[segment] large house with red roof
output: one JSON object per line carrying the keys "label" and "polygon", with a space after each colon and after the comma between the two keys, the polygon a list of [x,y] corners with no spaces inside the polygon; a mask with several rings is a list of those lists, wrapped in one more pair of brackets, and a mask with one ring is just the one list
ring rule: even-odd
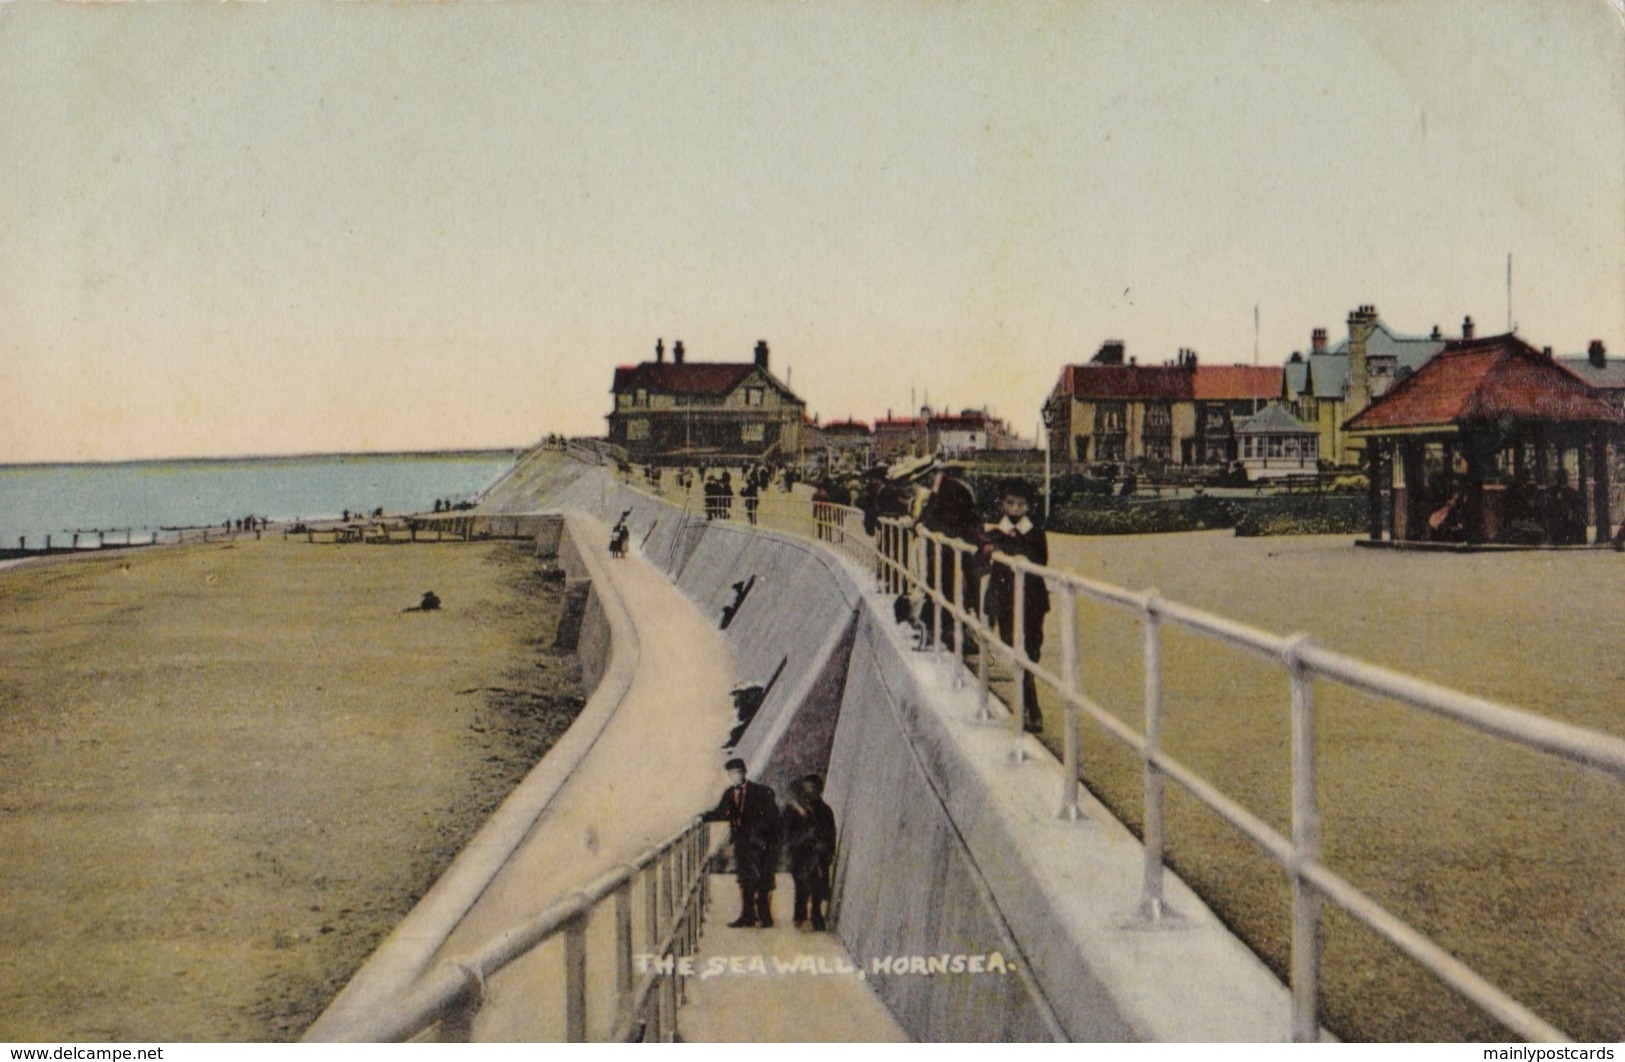
{"label": "large house with red roof", "polygon": [[632,462],[661,465],[698,464],[738,464],[800,460],[804,452],[803,428],[805,403],[769,371],[768,343],[759,340],[752,361],[741,363],[696,363],[686,361],[681,339],[673,344],[671,362],[666,361],[663,343],[657,340],[655,361],[616,368],[612,385],[613,411],[607,416],[609,441]]}
{"label": "large house with red roof", "polygon": [[1236,365],[1216,366],[1199,365],[1195,351],[1181,350],[1174,364],[1140,366],[1126,356],[1123,342],[1108,339],[1088,364],[1065,366],[1045,405],[1051,450],[1057,460],[1076,464],[1149,462],[1180,466],[1222,466],[1238,458],[1235,423],[1260,411],[1283,391],[1281,367]]}

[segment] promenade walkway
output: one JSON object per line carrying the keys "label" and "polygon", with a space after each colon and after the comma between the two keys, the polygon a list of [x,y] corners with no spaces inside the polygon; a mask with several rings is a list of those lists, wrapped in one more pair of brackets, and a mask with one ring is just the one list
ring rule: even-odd
{"label": "promenade walkway", "polygon": [[712,904],[694,963],[698,975],[686,981],[687,1004],[678,1010],[680,1037],[688,1042],[908,1042],[908,1036],[866,984],[839,941],[827,933],[801,933],[790,924],[793,883],[788,875],[780,874],[774,900],[776,923],[772,929],[734,929],[727,926],[738,910],[738,890],[732,876],[714,875],[711,881]]}

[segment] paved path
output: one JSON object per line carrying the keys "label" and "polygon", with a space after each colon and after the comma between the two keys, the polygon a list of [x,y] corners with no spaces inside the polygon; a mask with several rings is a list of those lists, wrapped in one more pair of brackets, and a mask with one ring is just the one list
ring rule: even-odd
{"label": "paved path", "polygon": [[775,926],[770,929],[733,929],[726,926],[738,913],[738,890],[733,876],[712,876],[712,903],[695,962],[696,976],[686,982],[688,1003],[677,1011],[679,1036],[689,1042],[908,1042],[907,1035],[862,979],[839,941],[827,933],[800,933],[789,922],[793,891],[790,876],[781,873],[774,897]]}
{"label": "paved path", "polygon": [[[641,656],[627,695],[586,756],[541,815],[522,844],[438,951],[437,960],[461,957],[523,917],[544,908],[681,829],[698,812],[713,805],[726,780],[720,746],[734,720],[729,691],[736,679],[732,651],[712,624],[657,570],[634,553],[630,559],[603,563],[613,589],[626,604],[637,630]],[[562,1039],[562,1008],[554,1008],[562,978],[556,957],[545,948],[492,980],[492,1005],[483,1010],[475,1031],[479,1040]],[[579,546],[607,558],[607,530],[600,524],[577,520],[571,526],[584,532]],[[589,968],[594,975],[614,970],[604,951],[593,947]],[[589,1018],[593,1037],[603,1035],[602,1013]],[[532,1005],[503,1005],[517,999],[531,999]]]}

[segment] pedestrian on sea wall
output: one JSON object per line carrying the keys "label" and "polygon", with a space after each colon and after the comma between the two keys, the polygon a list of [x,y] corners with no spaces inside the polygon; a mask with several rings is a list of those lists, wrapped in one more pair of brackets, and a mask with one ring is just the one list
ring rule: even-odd
{"label": "pedestrian on sea wall", "polygon": [[836,827],[832,810],[822,799],[823,778],[816,774],[808,774],[791,785],[789,800],[783,810],[782,825],[790,870],[794,883],[793,921],[796,928],[804,931],[823,932],[826,928],[826,909],[830,894],[830,873],[836,845]]}
{"label": "pedestrian on sea wall", "polygon": [[[1001,514],[1000,521],[986,525],[981,552],[982,564],[989,569],[985,601],[986,613],[995,623],[1001,639],[1008,645],[1014,645],[1015,572],[1006,565],[990,562],[993,552],[1026,559],[1040,565],[1048,564],[1047,537],[1043,528],[1034,523],[1030,513],[1033,502],[1033,491],[1023,480],[1007,480],[999,487]],[[1034,662],[1039,661],[1044,637],[1043,623],[1050,606],[1047,587],[1043,578],[1026,574],[1023,590],[1023,652]],[[1024,729],[1036,734],[1043,729],[1034,676],[1022,668],[1022,690]]]}
{"label": "pedestrian on sea wall", "polygon": [[741,900],[741,911],[729,928],[772,927],[771,897],[775,882],[776,851],[779,840],[780,818],[778,806],[772,788],[747,780],[747,767],[744,760],[732,757],[725,765],[730,781],[716,807],[701,817],[707,821],[729,822]]}
{"label": "pedestrian on sea wall", "polygon": [[[939,460],[931,465],[929,493],[919,516],[918,524],[927,530],[970,545],[978,542],[981,523],[974,496],[969,488],[955,476],[947,465]],[[937,548],[928,543],[925,549],[926,586],[973,613],[977,611],[972,578],[961,578],[960,554],[942,546],[942,573],[939,581],[937,570]],[[928,595],[921,609],[921,618],[928,635],[950,651],[954,650],[952,625],[945,609],[939,631],[938,608]]]}

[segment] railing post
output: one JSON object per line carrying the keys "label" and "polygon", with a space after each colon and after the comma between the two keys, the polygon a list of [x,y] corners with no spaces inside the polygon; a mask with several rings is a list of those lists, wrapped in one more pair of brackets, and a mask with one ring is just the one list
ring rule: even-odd
{"label": "railing post", "polygon": [[968,568],[966,564],[966,554],[962,553],[957,546],[950,543],[950,551],[954,559],[954,576],[950,599],[953,606],[952,619],[954,634],[953,684],[955,689],[962,689],[964,684],[963,669],[958,666],[958,660],[965,655],[965,627],[960,615],[964,608],[964,590]]}
{"label": "railing post", "polygon": [[1058,818],[1068,821],[1077,821],[1085,817],[1079,803],[1081,748],[1081,732],[1080,711],[1069,698],[1079,692],[1078,673],[1078,650],[1076,628],[1076,604],[1074,588],[1070,582],[1062,581],[1059,587],[1063,687],[1066,695],[1063,699],[1064,721],[1063,786]]}
{"label": "railing post", "polygon": [[1161,625],[1161,600],[1154,591],[1146,595],[1143,607],[1145,625],[1144,648],[1146,725],[1144,759],[1144,864],[1141,915],[1149,921],[1158,921],[1164,916],[1163,877],[1164,830],[1164,775],[1153,759],[1159,754],[1162,723]]}
{"label": "railing post", "polygon": [[929,569],[934,575],[934,579],[928,581],[926,593],[931,605],[933,620],[931,632],[934,656],[941,661],[945,640],[946,598],[943,592],[945,577],[943,546],[940,539],[920,536],[930,559]]}
{"label": "railing post", "polygon": [[565,929],[564,954],[566,989],[566,1041],[579,1043],[587,1040],[587,998],[586,975],[587,957],[586,934],[591,908],[583,903],[580,913],[571,919]]}
{"label": "railing post", "polygon": [[[990,658],[992,654],[992,636],[979,638],[978,671],[979,701],[976,719],[981,722],[992,722],[990,683]],[[987,624],[988,620],[986,605],[986,591],[985,586],[980,589],[980,604],[979,613],[982,624]]]}
{"label": "railing post", "polygon": [[632,892],[635,870],[627,866],[625,881],[615,890],[614,899],[617,1004],[617,1010],[620,1020],[630,1023],[634,1020],[631,1011],[631,1003],[634,984],[634,955],[632,913]]}
{"label": "railing post", "polygon": [[1025,574],[1012,564],[1013,586],[1011,639],[1012,659],[1014,663],[1013,678],[1014,685],[1011,695],[1011,726],[1014,742],[1010,755],[1011,762],[1023,762],[1029,758],[1025,745],[1025,702],[1024,695],[1028,674],[1021,662],[1026,660],[1025,645]]}
{"label": "railing post", "polygon": [[[673,888],[671,908],[671,924],[674,929],[683,912],[688,876],[688,863],[690,854],[686,845],[677,842],[670,850],[670,857],[673,868]],[[688,936],[689,924],[684,920],[681,930],[673,933],[673,958],[681,958],[691,954]],[[674,974],[676,985],[676,1000],[679,1006],[686,1002],[686,989],[684,980]]]}
{"label": "railing post", "polygon": [[484,977],[478,968],[466,964],[458,964],[465,977],[465,987],[450,1011],[440,1020],[435,1032],[435,1040],[445,1043],[468,1043],[472,1041],[472,1030],[474,1019],[483,1003],[486,992]]}
{"label": "railing post", "polygon": [[1318,1005],[1322,896],[1305,875],[1306,868],[1320,860],[1320,821],[1317,796],[1316,721],[1313,694],[1314,675],[1304,664],[1300,654],[1309,637],[1300,634],[1287,642],[1284,658],[1291,682],[1293,894],[1293,924],[1291,954],[1292,1034],[1294,1042],[1317,1042],[1319,1038]]}

